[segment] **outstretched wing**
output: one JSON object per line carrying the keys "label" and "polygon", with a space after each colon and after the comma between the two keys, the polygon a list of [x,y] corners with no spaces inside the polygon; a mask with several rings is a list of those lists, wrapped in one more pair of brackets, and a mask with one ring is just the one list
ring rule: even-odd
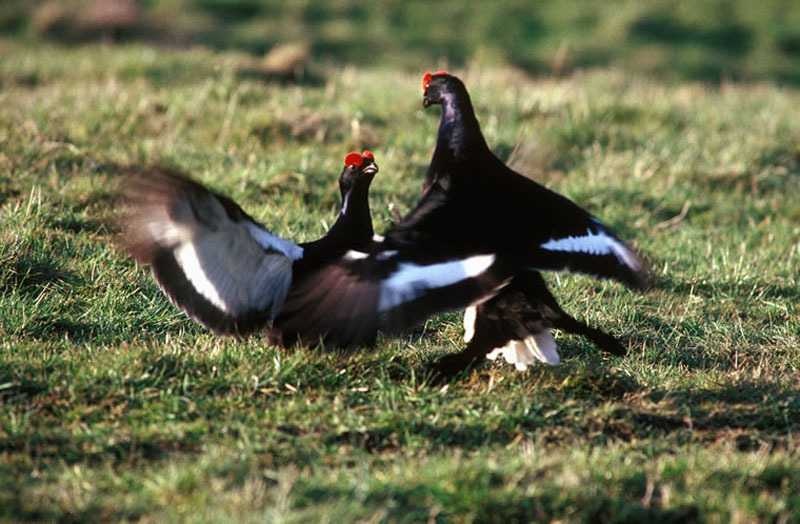
{"label": "outstretched wing", "polygon": [[178,172],[162,169],[131,173],[124,181],[123,193],[128,206],[120,221],[120,243],[137,261],[150,265],[157,282],[171,301],[195,320],[219,333],[244,333],[272,325],[271,336],[283,344],[320,342],[341,347],[371,343],[379,331],[397,333],[437,313],[464,307],[491,296],[505,285],[512,275],[507,263],[493,254],[479,253],[460,257],[449,253],[435,254],[413,246],[401,247],[374,242],[368,252],[350,251],[329,261],[302,259],[303,248],[272,234],[229,199],[212,192]]}
{"label": "outstretched wing", "polygon": [[477,161],[463,167],[464,173],[446,180],[446,186],[436,180],[425,192],[418,205],[386,234],[387,240],[399,245],[421,245],[434,250],[440,247],[464,255],[476,252],[491,252],[517,258],[524,267],[530,269],[579,272],[617,280],[631,287],[640,289],[649,285],[646,265],[640,256],[588,212],[570,200],[509,169],[495,157],[489,157],[482,163]]}
{"label": "outstretched wing", "polygon": [[351,251],[342,258],[315,271],[299,277],[293,284],[283,310],[274,325],[284,344],[290,344],[296,341],[311,343],[321,340],[330,345],[347,346],[371,343],[378,332],[395,333],[411,327],[436,313],[464,307],[492,296],[508,282],[511,274],[506,263],[492,254],[482,254],[459,258],[421,256],[404,251],[382,249],[378,247],[370,254]]}
{"label": "outstretched wing", "polygon": [[119,222],[121,233],[118,241],[130,255],[141,263],[150,265],[158,284],[171,301],[198,322],[219,333],[244,333],[266,325],[278,314],[291,284],[293,261],[301,257],[304,250],[295,244],[274,235],[250,217],[234,202],[209,190],[176,171],[160,168],[129,173],[123,181],[122,193],[127,206]]}
{"label": "outstretched wing", "polygon": [[539,241],[538,248],[533,256],[532,266],[537,269],[566,270],[589,274],[601,278],[613,278],[634,289],[645,289],[649,284],[649,277],[645,262],[634,250],[622,241],[604,225],[592,217],[588,217],[580,224],[554,231],[551,237],[544,241]]}
{"label": "outstretched wing", "polygon": [[525,250],[530,250],[531,266],[536,269],[563,270],[585,273],[601,278],[611,278],[633,288],[640,289],[647,287],[649,278],[646,265],[639,255],[596,218],[587,211],[569,199],[504,166],[509,192],[514,194],[513,201],[518,224],[526,224],[529,233],[519,235],[527,240]]}

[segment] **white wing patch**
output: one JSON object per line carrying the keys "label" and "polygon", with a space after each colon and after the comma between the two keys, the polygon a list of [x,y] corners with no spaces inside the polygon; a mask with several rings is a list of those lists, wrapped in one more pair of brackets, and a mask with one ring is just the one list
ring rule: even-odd
{"label": "white wing patch", "polygon": [[369,254],[354,250],[349,250],[344,254],[343,258],[346,260],[357,260],[367,258]]}
{"label": "white wing patch", "polygon": [[541,244],[541,247],[547,250],[568,252],[583,253],[591,255],[609,255],[613,254],[617,259],[628,267],[635,271],[641,270],[641,264],[636,255],[620,242],[602,231],[596,232],[588,228],[585,236],[573,236],[557,239],[553,239]]}
{"label": "white wing patch", "polygon": [[550,365],[558,365],[560,362],[560,356],[557,350],[557,345],[552,335],[549,330],[545,330],[527,337],[523,340],[513,340],[504,346],[496,348],[486,355],[487,359],[495,360],[501,356],[508,364],[513,364],[518,371],[526,371],[527,367],[534,364],[537,360]]}
{"label": "white wing patch", "polygon": [[[240,223],[227,222],[219,223],[217,231],[201,230],[195,231],[190,240],[180,243],[173,251],[176,261],[196,291],[223,312],[235,316],[251,310],[262,310],[272,303],[274,315],[283,301],[291,279],[291,262],[285,255],[275,253],[274,249],[265,254],[263,243],[254,238],[253,231],[263,232],[262,239],[276,238],[254,224],[246,223],[247,229],[241,228]],[[289,242],[281,241],[292,246]]]}
{"label": "white wing patch", "polygon": [[379,304],[378,311],[386,311],[405,302],[411,301],[424,294],[425,290],[444,287],[481,275],[494,263],[496,257],[492,254],[473,256],[460,260],[428,265],[419,265],[411,263],[400,263],[396,271],[381,284]]}
{"label": "white wing patch", "polygon": [[235,332],[242,326],[267,322],[276,316],[284,302],[292,280],[292,262],[303,256],[302,248],[267,231],[263,226],[247,219],[236,204],[229,210],[221,199],[206,188],[180,173],[160,168],[131,173],[123,187],[126,205],[121,221],[120,243],[140,262],[151,265],[159,286],[172,301],[198,322],[221,332]]}
{"label": "white wing patch", "polygon": [[180,245],[174,252],[175,259],[183,271],[186,277],[192,284],[196,291],[218,308],[227,313],[230,313],[228,304],[222,299],[217,288],[214,284],[208,277],[207,273],[202,266],[194,244],[190,243],[186,243]]}

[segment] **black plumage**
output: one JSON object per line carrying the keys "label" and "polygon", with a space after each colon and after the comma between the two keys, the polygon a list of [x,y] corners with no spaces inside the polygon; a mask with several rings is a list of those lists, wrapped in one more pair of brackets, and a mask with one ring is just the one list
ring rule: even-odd
{"label": "black plumage", "polygon": [[491,254],[471,253],[465,258],[446,249],[428,250],[416,245],[403,246],[372,240],[373,232],[368,203],[368,186],[377,168],[371,155],[358,154],[358,164],[346,165],[339,182],[344,202],[338,218],[327,234],[318,240],[299,245],[271,233],[228,198],[213,192],[178,171],[157,168],[133,172],[122,181],[127,210],[120,220],[120,244],[136,260],[150,266],[158,284],[171,301],[198,322],[221,334],[242,334],[266,328],[274,341],[288,346],[298,341],[312,345],[320,341],[337,346],[371,344],[379,331],[395,333],[444,310],[462,308],[493,293],[508,281],[509,267]]}
{"label": "black plumage", "polygon": [[[647,284],[647,274],[643,260],[608,228],[580,206],[511,169],[492,153],[485,141],[465,86],[457,77],[443,73],[430,77],[423,100],[426,106],[437,104],[443,106],[435,151],[426,175],[423,195],[417,207],[386,236],[396,244],[435,243],[447,238],[447,249],[464,252],[490,252],[514,258],[529,268],[552,270],[569,270],[617,280],[633,288],[644,288]],[[582,246],[576,241],[571,249],[569,238],[585,240]]]}
{"label": "black plumage", "polygon": [[160,167],[129,171],[123,179],[122,191],[126,208],[120,217],[118,243],[138,262],[149,265],[159,286],[172,302],[192,318],[220,334],[244,334],[269,326],[281,311],[294,279],[340,259],[347,251],[373,237],[367,197],[369,186],[378,168],[371,159],[363,162],[358,154],[359,165],[346,164],[339,178],[343,202],[350,202],[351,213],[341,213],[326,235],[315,241],[297,245],[272,234],[230,199],[203,186],[177,170]]}
{"label": "black plumage", "polygon": [[493,351],[507,352],[504,357],[512,363],[516,349],[528,348],[526,357],[557,364],[558,357],[549,329],[554,328],[585,336],[606,352],[623,355],[625,350],[614,337],[574,319],[560,307],[537,270],[569,270],[617,280],[632,288],[641,289],[647,287],[648,277],[643,260],[597,219],[572,201],[513,171],[491,152],[483,136],[468,93],[461,80],[442,71],[423,78],[424,106],[441,105],[442,111],[436,146],[423,187],[423,197],[416,209],[393,232],[393,241],[409,243],[449,235],[450,242],[465,252],[481,249],[494,252],[516,267],[513,280],[494,297],[478,305],[465,321],[470,334],[467,347],[460,353],[445,357],[436,364],[441,374],[452,374],[480,361]]}
{"label": "black plumage", "polygon": [[[285,344],[326,342],[340,347],[371,343],[379,331],[392,333],[406,329],[434,314],[487,301],[527,271],[538,269],[572,269],[617,279],[633,286],[643,286],[645,273],[640,258],[605,227],[574,203],[511,171],[490,152],[481,133],[464,86],[454,77],[446,75],[432,79],[426,93],[425,104],[442,103],[443,111],[436,151],[426,178],[426,188],[418,205],[379,241],[373,241],[367,196],[370,177],[365,185],[340,177],[344,203],[338,220],[324,238],[300,245],[272,234],[232,201],[175,172],[154,169],[128,178],[125,190],[130,209],[122,221],[122,243],[134,258],[153,267],[153,273],[168,297],[196,320],[220,333],[242,333],[268,327],[275,341]],[[354,165],[346,165],[345,170],[375,164],[364,153]]]}

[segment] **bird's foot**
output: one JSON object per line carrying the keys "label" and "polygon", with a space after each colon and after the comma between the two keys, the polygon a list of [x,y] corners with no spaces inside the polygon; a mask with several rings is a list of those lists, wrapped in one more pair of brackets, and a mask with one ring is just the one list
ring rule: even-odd
{"label": "bird's foot", "polygon": [[627,352],[627,348],[623,346],[620,340],[600,330],[596,330],[592,339],[595,344],[603,351],[618,356],[625,356]]}
{"label": "bird's foot", "polygon": [[441,383],[449,381],[464,372],[472,369],[482,362],[483,359],[471,354],[463,353],[450,354],[440,358],[432,365],[432,374],[434,383]]}

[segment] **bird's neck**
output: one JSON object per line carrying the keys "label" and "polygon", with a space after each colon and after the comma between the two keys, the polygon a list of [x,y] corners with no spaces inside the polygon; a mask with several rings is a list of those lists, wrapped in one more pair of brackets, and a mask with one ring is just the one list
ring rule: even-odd
{"label": "bird's neck", "polygon": [[483,136],[470,99],[468,94],[465,92],[445,95],[442,102],[442,112],[438,134],[436,149],[434,153],[434,162],[438,159],[446,159],[458,161],[467,160],[470,156],[489,149]]}
{"label": "bird's neck", "polygon": [[331,249],[356,249],[362,244],[371,240],[374,234],[368,197],[369,187],[369,182],[356,182],[351,189],[343,194],[341,209],[336,221],[325,237]]}
{"label": "bird's neck", "polygon": [[[492,155],[483,136],[468,94],[465,92],[460,94],[449,94],[444,97],[442,104],[442,114],[438,134],[436,147],[423,184],[423,188],[427,188],[437,181],[442,187],[449,188],[457,174],[468,171],[482,160],[487,153]],[[454,169],[457,165],[465,168]]]}
{"label": "bird's neck", "polygon": [[342,207],[335,223],[322,238],[301,245],[304,250],[304,257],[295,263],[295,271],[303,271],[317,267],[341,256],[351,249],[358,250],[365,248],[373,238],[374,233],[368,199],[369,183],[356,183],[350,190],[343,194]]}

